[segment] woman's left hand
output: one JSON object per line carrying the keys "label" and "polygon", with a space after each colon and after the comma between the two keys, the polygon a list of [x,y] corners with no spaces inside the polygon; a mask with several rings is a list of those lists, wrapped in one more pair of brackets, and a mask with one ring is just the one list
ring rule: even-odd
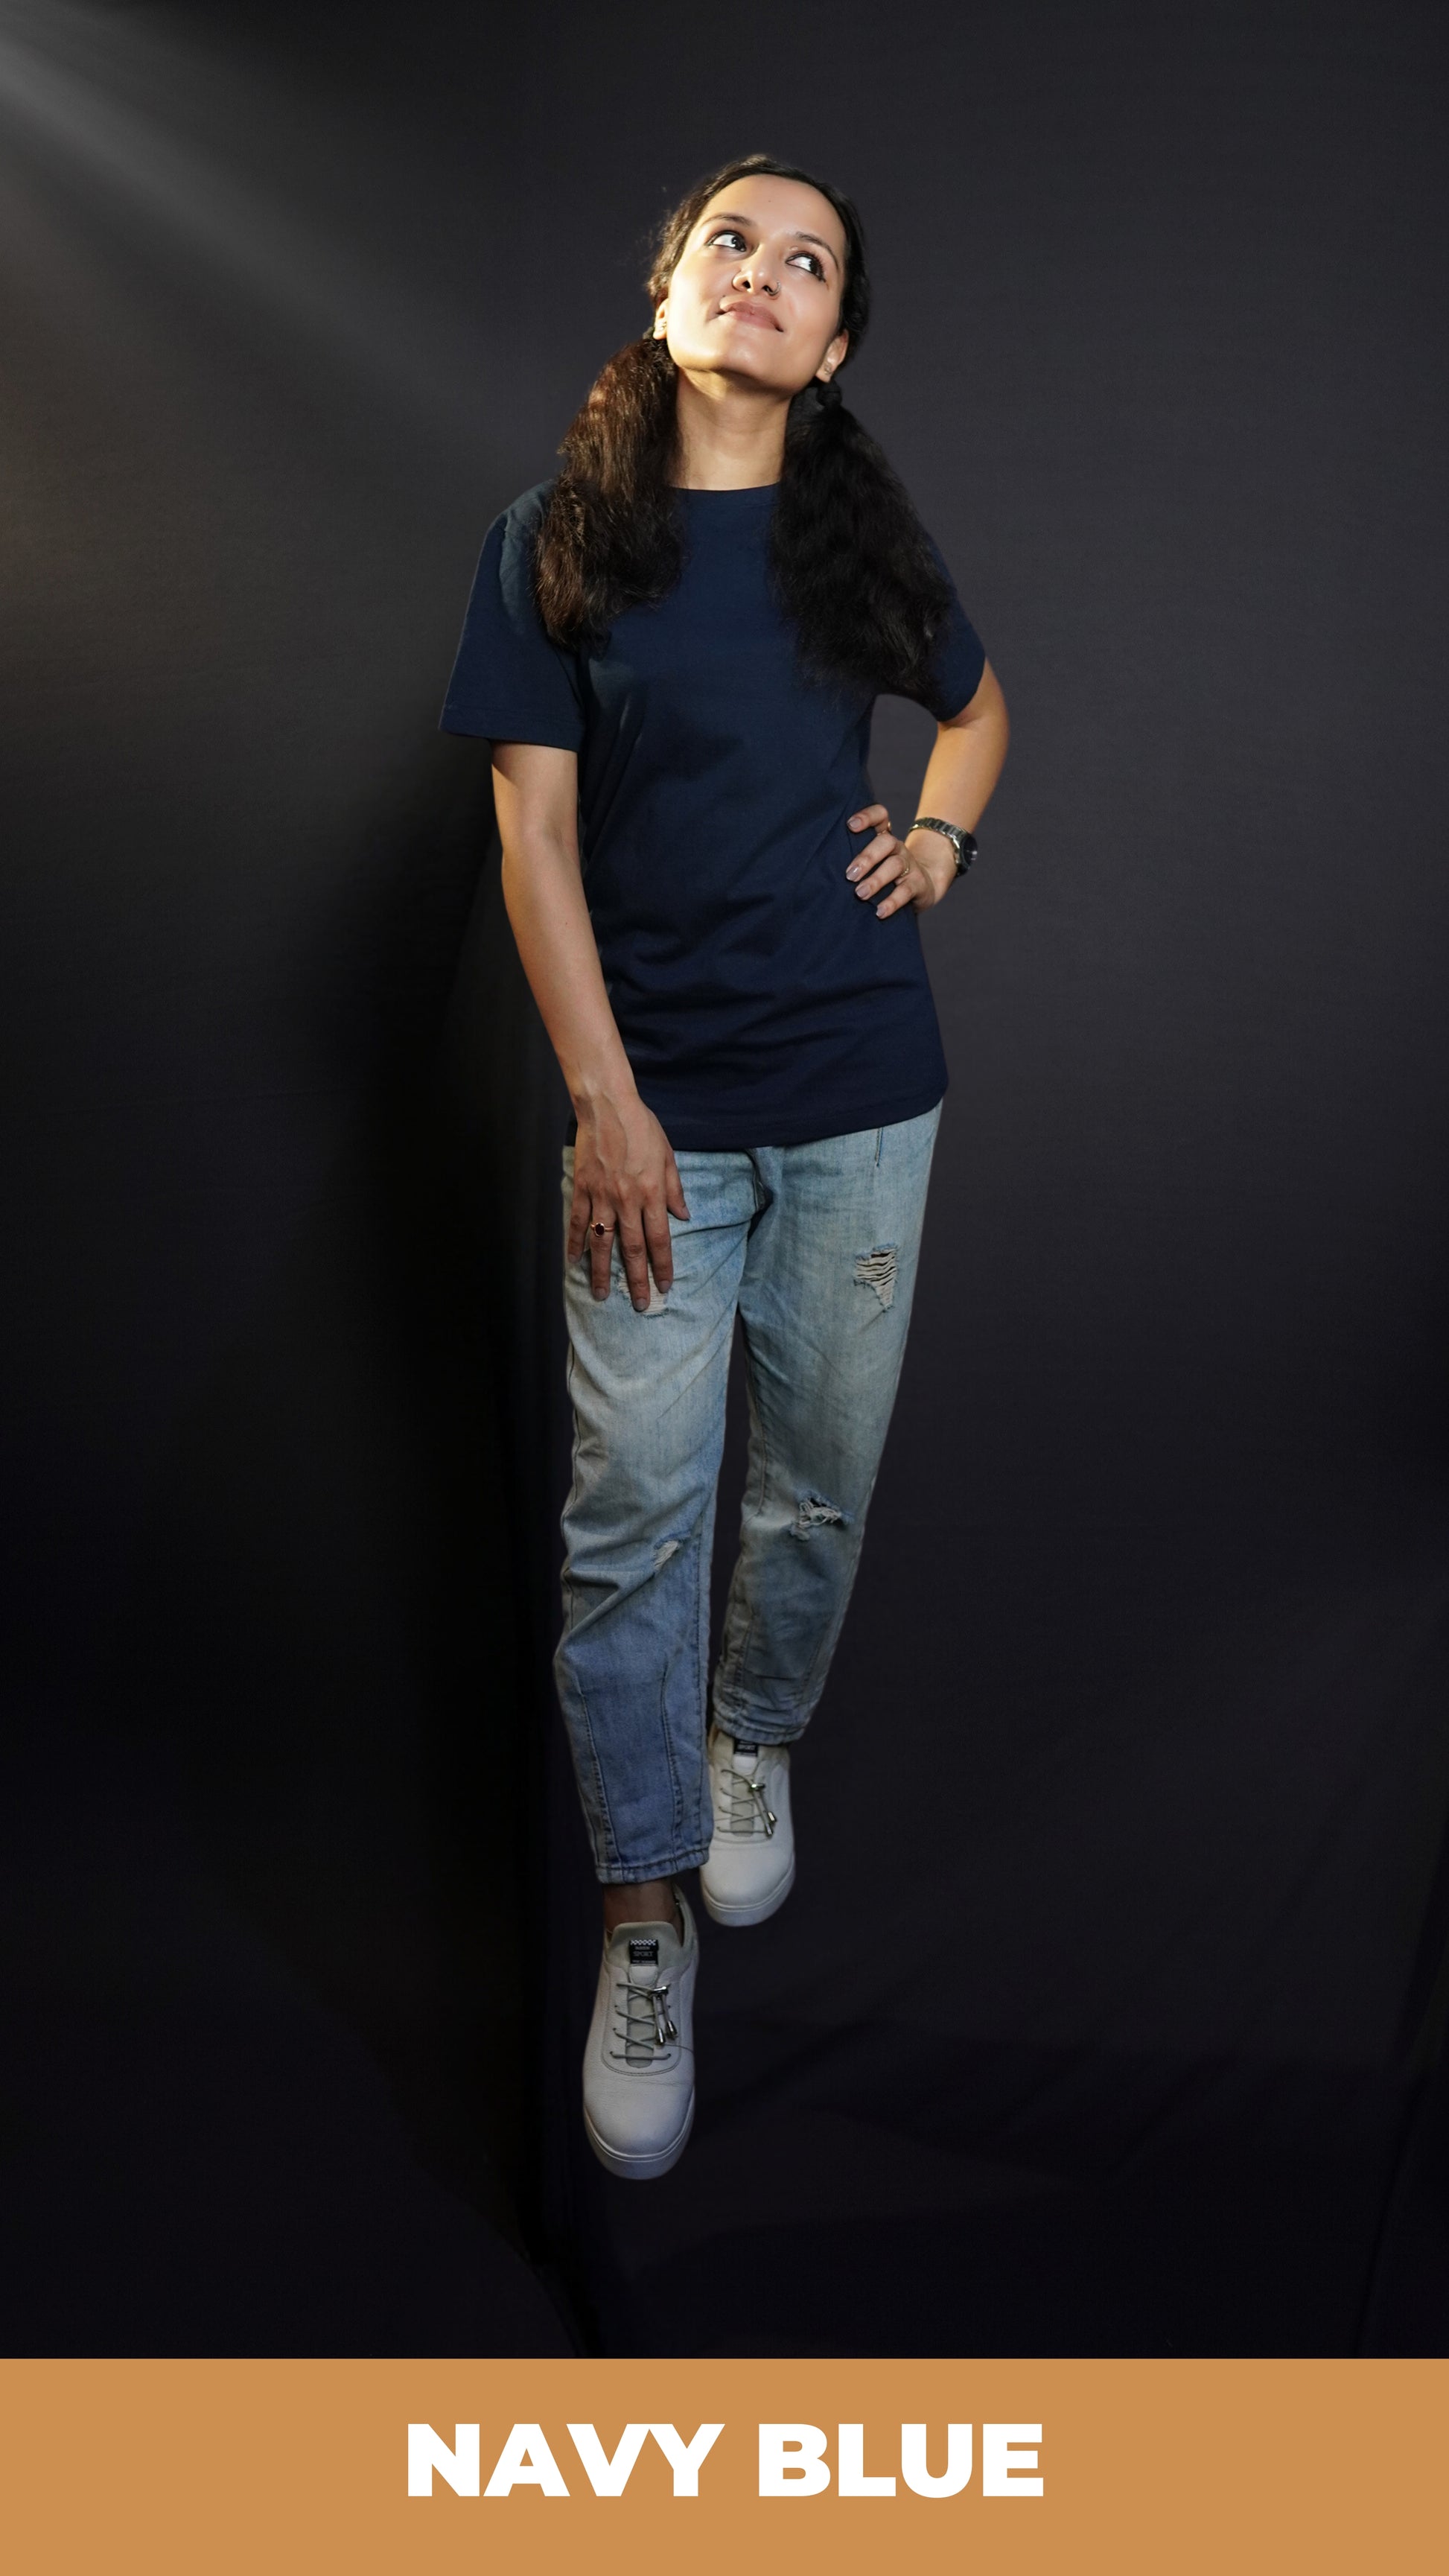
{"label": "woman's left hand", "polygon": [[[888,810],[877,803],[849,817],[849,827],[853,832],[873,827],[873,836],[845,871],[860,900],[885,899],[876,901],[877,917],[883,919],[907,905],[925,910],[941,900],[958,874],[951,846],[941,834],[923,833],[914,848],[897,838],[891,830]],[[921,843],[936,843],[937,849],[922,848]]]}

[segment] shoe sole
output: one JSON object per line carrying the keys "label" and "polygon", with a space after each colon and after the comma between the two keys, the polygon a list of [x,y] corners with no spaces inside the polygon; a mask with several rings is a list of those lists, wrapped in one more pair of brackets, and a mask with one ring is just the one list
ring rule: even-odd
{"label": "shoe sole", "polygon": [[643,2155],[626,2153],[607,2144],[593,2126],[586,2104],[583,2113],[585,2129],[593,2150],[601,2163],[616,2178],[633,2181],[648,2181],[663,2175],[679,2161],[691,2133],[695,2108],[695,2098],[692,2092],[687,2113],[678,2137],[666,2147]]}
{"label": "shoe sole", "polygon": [[712,1920],[728,1928],[750,1928],[768,1919],[783,1905],[795,1883],[795,1862],[793,1856],[789,1872],[782,1884],[766,1899],[739,1905],[722,1904],[711,1896],[702,1873],[699,1882],[700,1893],[706,1910]]}

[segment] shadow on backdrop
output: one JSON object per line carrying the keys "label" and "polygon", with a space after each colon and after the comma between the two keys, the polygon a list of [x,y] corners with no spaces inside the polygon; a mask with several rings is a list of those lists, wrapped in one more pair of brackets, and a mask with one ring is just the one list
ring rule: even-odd
{"label": "shadow on backdrop", "polygon": [[353,874],[368,898],[328,922],[319,996],[333,999],[342,956],[372,1057],[353,1133],[248,1324],[179,1410],[131,1543],[104,1725],[34,1724],[10,1815],[30,1829],[13,1884],[37,1977],[10,2065],[23,2120],[8,2178],[27,2222],[6,2298],[29,2343],[69,2349],[569,2350],[569,2338],[529,2275],[517,2198],[534,2150],[523,1904],[536,1859],[536,1751],[520,1718],[530,1637],[492,1357],[521,1338],[467,1228],[472,1205],[515,1205],[513,1174],[493,1163],[462,1187],[437,1040],[491,818],[485,771],[464,776],[443,750]]}

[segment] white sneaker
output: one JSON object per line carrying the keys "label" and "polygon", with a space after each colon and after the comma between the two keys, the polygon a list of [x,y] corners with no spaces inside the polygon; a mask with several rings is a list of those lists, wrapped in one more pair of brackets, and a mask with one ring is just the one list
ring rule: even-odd
{"label": "white sneaker", "polygon": [[766,1920],[783,1903],[795,1880],[795,1852],[790,1803],[789,1752],[786,1746],[741,1742],[717,1727],[711,1727],[707,1745],[714,1826],[709,1852],[700,1874],[700,1889],[707,1911],[714,1920],[728,1926],[748,1927]]}
{"label": "white sneaker", "polygon": [[583,2069],[584,2120],[589,2140],[601,2162],[618,2178],[648,2180],[666,2173],[681,2156],[692,2126],[695,2094],[692,2007],[698,1960],[697,1932],[686,1900],[675,1891],[685,1935],[681,1942],[671,1922],[625,1922],[606,1937]]}

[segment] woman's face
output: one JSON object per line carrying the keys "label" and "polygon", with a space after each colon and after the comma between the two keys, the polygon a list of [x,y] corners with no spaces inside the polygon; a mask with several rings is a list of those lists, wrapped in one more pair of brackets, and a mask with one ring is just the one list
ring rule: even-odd
{"label": "woman's face", "polygon": [[805,183],[753,174],[726,184],[696,221],[656,314],[655,337],[665,337],[676,366],[692,375],[717,373],[789,396],[817,377],[827,380],[845,354],[847,336],[838,326],[847,247],[843,224],[828,200]]}

